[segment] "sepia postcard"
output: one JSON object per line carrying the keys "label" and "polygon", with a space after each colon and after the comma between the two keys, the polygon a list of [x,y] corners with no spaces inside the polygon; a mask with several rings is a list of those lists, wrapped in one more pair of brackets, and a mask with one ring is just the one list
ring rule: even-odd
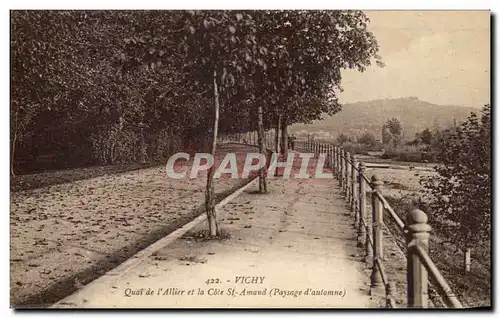
{"label": "sepia postcard", "polygon": [[492,308],[491,149],[491,11],[234,10],[10,10],[10,308],[84,309],[89,308],[320,308],[345,309],[374,308]]}

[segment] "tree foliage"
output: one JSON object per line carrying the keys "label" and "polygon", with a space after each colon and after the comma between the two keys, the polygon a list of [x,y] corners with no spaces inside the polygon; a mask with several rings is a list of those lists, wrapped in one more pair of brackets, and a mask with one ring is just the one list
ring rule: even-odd
{"label": "tree foliage", "polygon": [[143,161],[162,160],[178,147],[201,148],[210,136],[213,114],[213,76],[215,72],[220,92],[220,127],[220,133],[243,132],[257,129],[257,108],[263,107],[263,128],[275,127],[278,115],[282,115],[282,129],[291,124],[316,120],[324,113],[333,114],[341,110],[336,94],[341,90],[341,70],[349,68],[363,71],[374,61],[381,65],[376,38],[366,29],[370,20],[360,11],[293,10],[220,11],[11,11],[11,58],[12,62],[11,141],[13,160],[23,171],[44,155],[56,153],[63,159],[58,167],[85,164],[110,164]]}
{"label": "tree foliage", "polygon": [[374,135],[368,132],[363,133],[358,139],[358,143],[368,146],[372,146],[378,143]]}
{"label": "tree foliage", "polygon": [[420,135],[419,137],[422,143],[428,145],[430,145],[432,141],[432,137],[433,137],[432,133],[428,128],[424,130],[423,130]]}
{"label": "tree foliage", "polygon": [[345,143],[349,141],[349,136],[348,138],[345,134],[341,133],[342,134],[338,135],[336,140],[338,145],[341,146]]}
{"label": "tree foliage", "polygon": [[385,122],[382,128],[382,140],[384,144],[389,144],[394,146],[398,145],[401,141],[402,133],[402,126],[400,122],[397,118],[391,118]]}
{"label": "tree foliage", "polygon": [[430,206],[433,218],[440,229],[452,241],[460,244],[465,248],[470,248],[483,239],[489,240],[491,236],[491,120],[490,105],[486,105],[483,109],[480,117],[474,113],[442,142],[442,147],[438,157],[444,165],[436,167],[437,175],[423,180],[424,186],[431,201]]}

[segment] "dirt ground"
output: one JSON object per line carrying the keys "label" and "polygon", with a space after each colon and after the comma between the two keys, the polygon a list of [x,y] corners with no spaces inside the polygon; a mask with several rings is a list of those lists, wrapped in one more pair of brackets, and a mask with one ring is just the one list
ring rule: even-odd
{"label": "dirt ground", "polygon": [[[197,178],[172,179],[167,177],[165,167],[160,166],[123,173],[101,176],[89,179],[11,193],[10,208],[10,239],[11,307],[46,306],[65,296],[121,262],[126,258],[200,214],[204,199],[205,173],[201,173]],[[216,194],[220,196],[241,186],[246,180],[223,177],[215,181]],[[221,147],[216,157],[216,162],[220,162],[226,152],[236,152],[239,166],[243,164],[244,153],[250,149],[245,146]],[[192,162],[187,162],[184,166],[189,167]]]}
{"label": "dirt ground", "polygon": [[[433,229],[430,240],[429,254],[465,307],[471,307],[490,306],[491,300],[490,294],[491,290],[490,282],[491,272],[491,265],[490,250],[488,242],[480,242],[472,252],[472,269],[470,273],[464,273],[462,268],[463,252],[459,249],[442,234]],[[420,178],[435,175],[437,172],[397,169],[367,169],[366,174],[370,179],[376,173],[384,182],[383,193],[399,216],[404,222],[406,214],[417,206],[412,201],[421,198],[425,201],[425,195],[419,182]],[[391,251],[387,255],[386,270],[390,273],[390,277],[395,281],[400,294],[404,293],[405,283],[404,271],[406,261],[404,256],[406,243],[404,237],[387,213],[385,217],[386,231],[388,238],[387,242]],[[437,289],[431,289],[429,296],[437,307],[443,307],[442,299],[438,296]]]}
{"label": "dirt ground", "polygon": [[386,197],[399,198],[406,196],[416,196],[421,194],[423,187],[420,183],[420,179],[423,177],[429,177],[435,175],[437,172],[403,169],[366,169],[366,176],[370,179],[373,175],[377,175],[384,183],[383,193]]}
{"label": "dirt ground", "polygon": [[[336,180],[316,178],[298,179],[268,178],[268,194],[256,194],[257,184],[253,185],[219,211],[219,226],[227,235],[225,239],[209,240],[198,235],[206,231],[206,223],[199,224],[181,238],[149,255],[143,257],[133,266],[126,266],[122,270],[106,274],[53,306],[57,308],[267,308],[368,308],[377,306],[375,297],[369,296],[369,273],[365,271],[366,265],[355,240],[356,232],[353,226],[353,215],[346,209]],[[260,277],[259,282],[237,281],[243,276],[248,277]],[[185,291],[180,293],[165,294],[165,290]],[[143,295],[146,289],[154,290],[155,294]],[[300,165],[294,165],[294,176],[298,171]],[[308,171],[313,173],[315,164],[311,164]],[[132,290],[136,294],[127,296]]]}

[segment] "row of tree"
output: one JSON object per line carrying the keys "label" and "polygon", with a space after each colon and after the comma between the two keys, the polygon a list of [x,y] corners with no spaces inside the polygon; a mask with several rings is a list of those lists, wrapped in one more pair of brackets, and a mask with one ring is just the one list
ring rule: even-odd
{"label": "row of tree", "polygon": [[492,205],[491,196],[492,175],[491,138],[491,105],[485,105],[480,114],[472,113],[466,121],[455,127],[442,132],[441,136],[438,140],[439,145],[434,148],[437,152],[440,165],[436,167],[437,174],[426,178],[422,180],[429,202],[425,203],[432,214],[432,218],[439,230],[449,241],[462,247],[464,251],[464,266],[466,271],[470,271],[471,257],[471,249],[483,242],[491,241],[491,209]]}
{"label": "row of tree", "polygon": [[[382,129],[382,144],[389,146],[396,146],[400,144],[402,140],[403,129],[399,119],[394,117],[389,119],[383,124]],[[350,137],[342,133],[337,136],[336,143],[339,145],[343,145],[344,143],[357,141],[357,143],[369,146],[373,146],[378,142],[376,137],[372,133],[366,132],[356,138]]]}
{"label": "row of tree", "polygon": [[[376,39],[367,29],[368,19],[361,11],[261,11],[11,11],[11,59],[12,63],[11,132],[12,173],[36,163],[38,159],[55,153],[60,162],[74,166],[80,164],[107,164],[161,160],[180,147],[198,149],[207,145],[211,152],[215,151],[217,134],[257,130],[261,153],[263,149],[262,137],[264,129],[274,127],[286,138],[286,128],[290,124],[315,120],[325,113],[332,115],[341,110],[335,93],[341,89],[341,70],[348,68],[363,70],[374,60],[380,64]],[[217,233],[213,203],[212,170],[207,181],[207,210],[213,236]],[[263,169],[260,175],[260,191],[266,192],[265,174]]]}

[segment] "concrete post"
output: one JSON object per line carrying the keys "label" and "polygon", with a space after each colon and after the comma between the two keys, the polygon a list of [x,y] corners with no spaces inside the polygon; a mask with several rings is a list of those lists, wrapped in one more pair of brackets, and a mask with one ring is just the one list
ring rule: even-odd
{"label": "concrete post", "polygon": [[350,163],[348,163],[349,169],[347,175],[346,175],[348,187],[348,205],[350,208],[350,206],[352,199],[352,192],[353,188],[352,179],[353,161],[353,154],[351,153],[349,153],[349,159]]}
{"label": "concrete post", "polygon": [[328,149],[329,155],[329,166],[333,173],[333,160],[334,162],[333,155],[333,146],[331,145],[330,144]]}
{"label": "concrete post", "polygon": [[337,169],[337,155],[338,157],[337,152],[337,147],[335,146],[333,146],[333,171],[336,175]]}
{"label": "concrete post", "polygon": [[359,222],[359,217],[357,211],[357,172],[358,164],[356,156],[353,153],[352,158],[351,180],[351,198],[350,205],[351,211],[354,213],[355,219],[354,225],[356,228]]}
{"label": "concrete post", "polygon": [[330,147],[327,143],[325,146],[325,150],[327,161],[327,167],[330,168],[331,168],[331,160],[330,151]]}
{"label": "concrete post", "polygon": [[431,227],[427,223],[428,219],[426,214],[422,211],[418,209],[415,209],[407,215],[407,226],[408,230],[407,235],[407,288],[408,306],[412,308],[428,308],[428,273],[420,258],[414,248],[414,247],[418,245],[426,252],[428,252],[428,245]]}
{"label": "concrete post", "polygon": [[343,150],[342,167],[342,174],[341,179],[342,177],[342,193],[345,194],[346,186],[346,178],[345,178],[347,167],[346,159],[348,154],[345,150]]}
{"label": "concrete post", "polygon": [[358,246],[363,248],[366,238],[366,230],[365,226],[367,218],[366,215],[366,183],[363,177],[366,168],[364,162],[360,162],[359,167],[359,171],[358,175],[359,181],[359,197],[358,212],[359,216],[358,233]]}
{"label": "concrete post", "polygon": [[340,153],[340,149],[337,147],[335,147],[335,169],[337,177],[338,177],[338,175],[340,164],[340,159],[339,161]]}
{"label": "concrete post", "polygon": [[344,150],[340,148],[339,151],[339,167],[338,178],[341,190],[343,193],[343,167],[344,159],[343,161]]}
{"label": "concrete post", "polygon": [[371,180],[372,180],[372,220],[373,254],[371,281],[371,295],[385,295],[384,287],[379,269],[377,265],[377,260],[383,261],[383,205],[379,198],[377,197],[376,192],[380,192],[382,189],[383,183],[378,176],[374,175]]}

